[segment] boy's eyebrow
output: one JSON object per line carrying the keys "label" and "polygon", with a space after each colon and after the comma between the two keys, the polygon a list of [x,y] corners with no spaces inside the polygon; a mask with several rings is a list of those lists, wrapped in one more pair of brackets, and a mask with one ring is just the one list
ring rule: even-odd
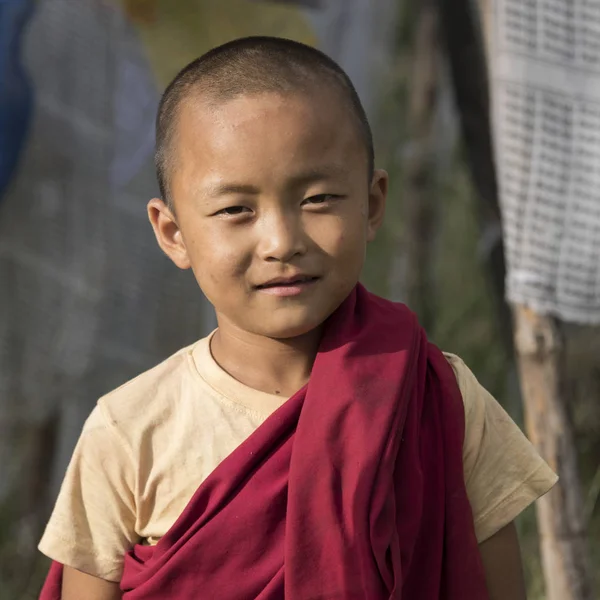
{"label": "boy's eyebrow", "polygon": [[227,195],[239,194],[250,195],[255,195],[260,193],[258,188],[252,185],[229,183],[215,183],[207,186],[204,191],[207,196],[212,197],[217,197]]}
{"label": "boy's eyebrow", "polygon": [[334,179],[335,178],[345,176],[349,171],[343,165],[335,164],[330,164],[319,168],[309,169],[290,178],[290,183],[292,187],[309,184],[317,181]]}
{"label": "boy's eyebrow", "polygon": [[[290,178],[289,183],[289,187],[297,187],[319,181],[333,179],[347,174],[347,169],[340,165],[328,165],[327,167],[310,169],[295,175]],[[260,189],[255,186],[247,184],[217,182],[208,185],[204,191],[207,196],[214,197],[237,194],[246,195],[259,195]]]}

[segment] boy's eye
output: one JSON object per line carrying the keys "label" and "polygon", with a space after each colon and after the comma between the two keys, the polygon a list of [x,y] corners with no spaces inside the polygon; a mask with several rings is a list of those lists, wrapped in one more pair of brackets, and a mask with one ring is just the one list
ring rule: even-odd
{"label": "boy's eye", "polygon": [[232,206],[223,209],[214,214],[217,214],[215,215],[236,216],[250,211],[250,209],[244,206]]}
{"label": "boy's eye", "polygon": [[325,204],[334,200],[340,197],[340,196],[332,194],[319,194],[305,199],[303,202],[305,204],[314,204],[318,205],[321,204]]}

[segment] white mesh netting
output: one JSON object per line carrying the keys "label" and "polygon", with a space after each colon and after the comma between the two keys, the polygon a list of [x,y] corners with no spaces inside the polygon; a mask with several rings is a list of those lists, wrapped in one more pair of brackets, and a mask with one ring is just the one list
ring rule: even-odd
{"label": "white mesh netting", "polygon": [[525,304],[544,314],[553,314],[567,321],[590,323],[600,323],[600,0],[495,0],[487,5],[492,13],[487,15],[496,148],[507,257],[507,293],[509,301]]}

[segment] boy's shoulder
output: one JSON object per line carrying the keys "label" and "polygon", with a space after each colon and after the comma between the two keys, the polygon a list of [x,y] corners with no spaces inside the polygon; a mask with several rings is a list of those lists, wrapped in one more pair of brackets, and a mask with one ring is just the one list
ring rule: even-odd
{"label": "boy's shoulder", "polygon": [[469,368],[461,358],[453,353],[443,352],[446,359],[452,368],[460,390],[466,410],[469,408],[471,395],[477,393],[479,385],[475,376]]}
{"label": "boy's shoulder", "polygon": [[143,372],[100,398],[97,404],[98,408],[111,423],[122,427],[132,420],[139,420],[144,415],[151,419],[160,413],[165,411],[175,398],[180,398],[182,387],[186,388],[186,381],[193,379],[193,349],[200,342],[196,342],[179,350],[155,366]]}
{"label": "boy's shoulder", "polygon": [[457,378],[470,374],[473,376],[469,368],[463,360],[457,355],[449,352],[443,351],[443,354],[451,366]]}

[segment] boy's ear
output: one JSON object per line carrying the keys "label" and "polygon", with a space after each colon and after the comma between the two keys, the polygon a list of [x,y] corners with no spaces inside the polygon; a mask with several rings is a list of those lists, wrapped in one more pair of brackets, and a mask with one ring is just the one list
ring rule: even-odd
{"label": "boy's ear", "polygon": [[154,198],[147,204],[147,210],[148,216],[156,237],[158,244],[165,254],[181,269],[189,269],[191,265],[186,247],[179,227],[173,212],[164,201],[158,198]]}
{"label": "boy's ear", "polygon": [[386,171],[379,169],[375,170],[371,184],[369,195],[368,222],[367,241],[370,242],[374,240],[377,232],[383,221],[388,189],[388,175]]}

